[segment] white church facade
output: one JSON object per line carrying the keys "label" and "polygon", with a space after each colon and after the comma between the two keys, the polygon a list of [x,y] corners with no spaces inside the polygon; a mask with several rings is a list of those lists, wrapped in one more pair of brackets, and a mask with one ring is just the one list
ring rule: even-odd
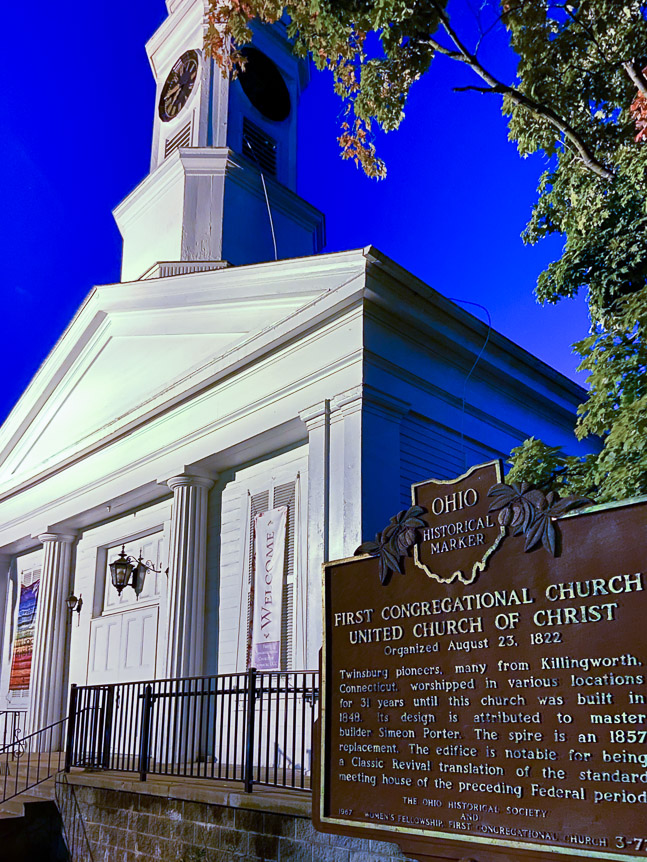
{"label": "white church facade", "polygon": [[[0,431],[0,709],[23,712],[25,730],[38,730],[66,713],[69,686],[234,673],[256,661],[251,642],[259,623],[252,604],[259,515],[281,512],[280,610],[270,665],[285,670],[316,668],[321,640],[321,563],[348,556],[410,502],[411,482],[457,476],[471,464],[502,457],[531,433],[570,449],[579,387],[451,302],[373,248],[324,254],[324,216],[296,195],[296,128],[300,90],[307,84],[307,67],[292,56],[281,25],[256,31],[246,73],[229,82],[202,52],[204,0],[166,0],[169,15],[147,46],[157,90],[150,174],[114,211],[124,241],[122,282],[93,288]],[[109,573],[121,550],[151,564],[139,588],[116,592]]]}

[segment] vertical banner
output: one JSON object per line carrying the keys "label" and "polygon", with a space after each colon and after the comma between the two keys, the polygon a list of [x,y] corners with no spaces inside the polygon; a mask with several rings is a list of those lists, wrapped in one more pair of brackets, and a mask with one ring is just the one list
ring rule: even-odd
{"label": "vertical banner", "polygon": [[35,628],[35,623],[40,581],[36,580],[28,586],[22,585],[19,602],[18,621],[11,668],[9,686],[9,691],[29,691],[30,679]]}
{"label": "vertical banner", "polygon": [[254,519],[255,548],[254,599],[252,630],[252,666],[260,670],[280,670],[280,660],[282,599],[287,516],[288,508],[282,506],[257,515]]}

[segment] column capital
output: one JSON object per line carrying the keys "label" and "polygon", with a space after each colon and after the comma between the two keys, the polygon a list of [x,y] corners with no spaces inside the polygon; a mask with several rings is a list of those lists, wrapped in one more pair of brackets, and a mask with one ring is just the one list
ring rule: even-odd
{"label": "column capital", "polygon": [[68,544],[73,543],[79,536],[75,533],[63,533],[45,532],[37,535],[37,539],[43,544],[50,542],[58,542]]}
{"label": "column capital", "polygon": [[323,400],[299,412],[299,417],[304,422],[309,432],[323,425],[330,412],[330,404],[329,400]]}
{"label": "column capital", "polygon": [[170,478],[165,482],[172,491],[179,487],[201,487],[209,489],[214,485],[217,478],[217,474],[210,477],[190,474],[180,474]]}
{"label": "column capital", "polygon": [[364,396],[364,388],[361,384],[336,395],[331,401],[331,410],[340,411],[345,415],[361,409]]}

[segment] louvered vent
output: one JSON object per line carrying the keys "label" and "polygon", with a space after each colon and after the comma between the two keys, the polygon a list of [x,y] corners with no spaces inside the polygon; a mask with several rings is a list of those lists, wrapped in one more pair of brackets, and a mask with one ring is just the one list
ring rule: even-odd
{"label": "louvered vent", "polygon": [[165,146],[164,157],[165,159],[178,148],[190,146],[191,140],[191,122],[190,122],[173,136],[165,141]]}
{"label": "louvered vent", "polygon": [[247,118],[243,118],[242,153],[250,159],[266,174],[276,176],[277,150],[277,142]]}
{"label": "louvered vent", "polygon": [[26,587],[30,586],[36,581],[40,579],[41,575],[41,567],[36,567],[38,568],[21,572],[21,577],[22,585]]}

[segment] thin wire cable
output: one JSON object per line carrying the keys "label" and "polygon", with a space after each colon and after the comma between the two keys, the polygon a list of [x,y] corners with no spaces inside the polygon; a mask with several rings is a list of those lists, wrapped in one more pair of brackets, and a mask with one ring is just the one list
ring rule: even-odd
{"label": "thin wire cable", "polygon": [[264,192],[267,209],[270,223],[273,244],[275,261],[278,261],[278,256],[276,239],[273,220],[270,207],[264,174],[260,170],[260,175]]}
{"label": "thin wire cable", "polygon": [[492,330],[492,324],[490,312],[486,307],[479,303],[463,300],[457,298],[447,297],[450,301],[465,305],[471,305],[479,308],[484,311],[487,317],[488,327],[484,342],[468,373],[465,378],[463,387],[461,409],[461,425],[460,440],[461,452],[463,459],[463,466],[467,470],[467,460],[465,444],[464,424],[465,416],[466,394],[467,385],[471,376],[478,364],[489,342],[490,335]]}
{"label": "thin wire cable", "polygon": [[275,261],[278,261],[278,255],[276,238],[274,226],[265,179],[263,171],[259,161],[255,153],[252,145],[248,138],[244,137],[244,144],[248,147],[257,166],[260,174],[271,230]]}

